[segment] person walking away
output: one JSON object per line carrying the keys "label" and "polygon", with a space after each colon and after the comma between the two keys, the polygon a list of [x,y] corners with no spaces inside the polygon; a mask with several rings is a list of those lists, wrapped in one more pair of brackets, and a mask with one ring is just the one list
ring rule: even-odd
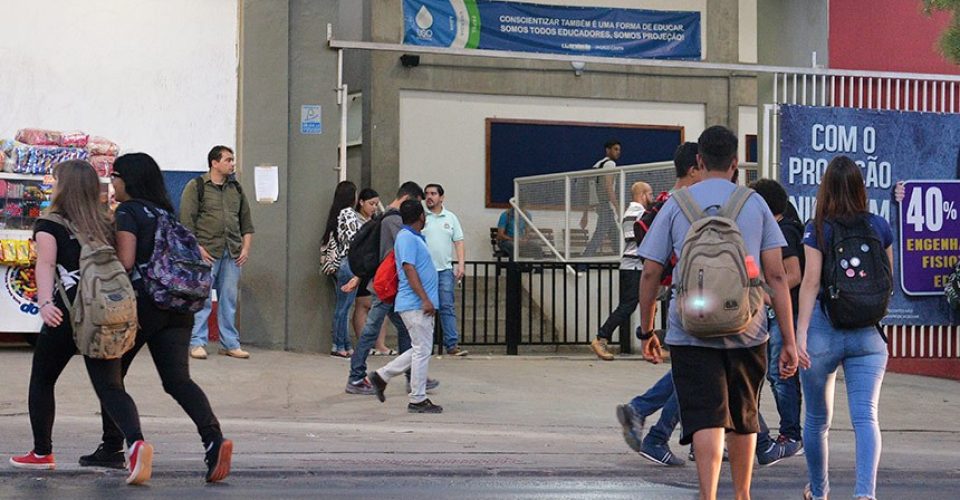
{"label": "person walking away", "polygon": [[[652,336],[656,298],[664,266],[675,252],[679,260],[672,277],[676,292],[670,306],[666,341],[671,350],[673,380],[679,403],[682,427],[681,444],[694,444],[701,500],[716,499],[725,433],[729,453],[735,499],[749,499],[758,420],[758,394],[766,369],[766,314],[762,300],[759,262],[767,284],[773,291],[772,298],[784,339],[779,366],[783,378],[795,374],[797,359],[788,290],[780,250],[786,243],[768,207],[756,193],[730,183],[737,166],[737,137],[727,128],[713,125],[703,132],[698,141],[698,164],[706,170],[704,181],[675,193],[664,205],[637,251],[645,259],[640,288],[641,336]],[[702,291],[722,294],[723,307],[714,306]],[[656,342],[644,346],[645,354],[659,360],[660,354]],[[730,265],[715,268],[707,265],[725,256]],[[724,249],[724,254],[710,259],[708,250]],[[728,280],[734,271],[749,280]],[[701,245],[712,238],[719,240],[714,245]],[[685,248],[687,238],[693,243]]]}
{"label": "person walking away", "polygon": [[[336,302],[333,318],[333,344],[330,355],[336,357],[349,358],[351,354],[349,334],[349,314],[357,294],[356,287],[360,280],[352,273],[347,257],[351,241],[362,225],[355,209],[357,202],[357,188],[351,181],[341,181],[336,187],[333,201],[330,208],[322,242],[322,248],[333,248],[333,258],[325,260],[323,268],[333,279]],[[323,255],[329,255],[330,251],[324,251]]]}
{"label": "person walking away", "polygon": [[[629,403],[616,406],[616,415],[623,429],[624,439],[630,448],[652,462],[667,466],[684,466],[684,460],[672,452],[669,446],[669,439],[679,421],[679,408],[673,383],[672,375],[669,370],[662,378],[644,393],[633,398]],[[697,164],[698,144],[693,142],[686,142],[677,147],[674,154],[674,161],[676,180],[672,189],[668,192],[661,192],[651,206],[641,215],[633,229],[635,239],[641,244],[660,210],[673,192],[695,184],[701,180],[703,171]],[[637,330],[641,335],[642,348],[641,352],[647,353],[648,349],[655,353],[660,347],[660,340],[658,336],[651,334],[647,337],[642,337],[642,328]],[[644,438],[643,434],[646,418],[659,410],[661,411],[657,421]],[[645,360],[655,364],[660,363],[660,358],[645,354]],[[669,287],[669,274],[666,284],[661,280],[661,285]],[[676,262],[673,255],[670,262]],[[672,264],[668,267],[672,272]]]}
{"label": "person walking away", "polygon": [[[370,279],[360,281],[357,287],[357,291],[352,322],[355,334],[359,336],[365,325],[367,316],[372,305],[372,293],[368,287]],[[365,224],[380,214],[380,201],[379,194],[371,188],[364,188],[359,192],[356,210],[361,224]],[[397,355],[396,351],[386,347],[385,340],[387,329],[383,326],[374,346],[369,355]]]}
{"label": "person walking away", "polygon": [[[600,252],[604,244],[615,244],[617,237],[617,228],[616,215],[619,211],[615,185],[616,175],[612,173],[597,174],[593,182],[593,186],[590,191],[589,205],[597,214],[598,218],[596,228],[583,253],[582,257],[592,257]],[[618,140],[611,140],[604,144],[605,156],[593,165],[592,168],[601,171],[614,169],[621,156],[622,146]],[[590,212],[589,208],[583,212],[580,223],[581,229],[586,229]]]}
{"label": "person walking away", "polygon": [[[778,376],[777,362],[782,347],[783,339],[774,311],[768,308],[768,330],[770,337],[768,344],[768,360],[767,379],[773,392],[780,419],[779,435],[775,440],[770,438],[770,431],[762,414],[759,415],[760,432],[757,437],[757,460],[760,465],[768,466],[795,455],[802,454],[803,448],[800,419],[801,397],[799,374],[783,379]],[[749,185],[765,200],[788,244],[782,248],[783,265],[786,273],[794,316],[791,320],[796,324],[796,316],[799,310],[798,302],[803,263],[803,226],[797,219],[788,217],[790,205],[786,191],[780,183],[771,179],[760,179]]]}
{"label": "person walking away", "polygon": [[842,365],[855,437],[855,477],[854,498],[875,499],[877,470],[881,453],[881,433],[878,419],[880,392],[888,357],[887,347],[879,330],[879,321],[886,315],[893,279],[892,229],[883,217],[868,213],[864,181],[859,167],[847,156],[838,156],[831,161],[824,173],[818,193],[814,219],[806,225],[804,238],[805,268],[800,291],[797,341],[802,369],[800,379],[806,405],[803,435],[809,482],[803,493],[805,499],[826,499],[830,491],[828,468],[828,437],[833,409],[837,370]]}
{"label": "person walking away", "polygon": [[[160,216],[175,220],[160,168],[152,157],[144,153],[121,155],[116,161],[111,175],[116,197],[120,204],[115,211],[117,251],[121,264],[131,273],[138,300],[138,315],[140,326],[134,347],[122,357],[122,376],[126,376],[129,367],[144,345],[148,346],[165,391],[175,399],[195,423],[205,451],[206,480],[213,483],[222,480],[229,474],[233,445],[232,441],[224,438],[217,420],[203,391],[191,378],[189,372],[188,354],[194,317],[193,313],[174,310],[158,305],[148,291],[144,280],[155,253],[155,239]],[[80,457],[80,466],[123,468],[124,460],[122,449],[123,433],[102,410],[103,440],[94,453]]]}
{"label": "person walking away", "polygon": [[434,404],[426,396],[428,367],[432,349],[435,311],[435,305],[439,300],[439,279],[433,259],[421,232],[426,222],[425,212],[420,202],[410,199],[401,205],[400,210],[404,226],[396,237],[395,254],[399,284],[394,308],[400,315],[410,334],[412,347],[383,367],[370,373],[368,377],[380,401],[385,402],[385,390],[389,380],[410,370],[411,374],[408,413],[442,413],[443,407]]}
{"label": "person walking away", "polygon": [[631,187],[632,200],[626,209],[622,220],[622,224],[625,246],[620,265],[619,274],[619,304],[602,325],[596,337],[591,343],[591,348],[600,359],[608,361],[613,360],[614,356],[608,349],[608,345],[611,341],[614,330],[624,323],[629,323],[630,317],[636,309],[638,298],[639,280],[642,268],[642,263],[636,253],[637,243],[634,237],[634,224],[643,213],[646,207],[650,207],[654,199],[651,186],[644,182],[636,182]]}
{"label": "person walking away", "polygon": [[[393,304],[380,301],[374,293],[366,324],[358,340],[357,347],[351,358],[351,366],[345,391],[349,394],[366,395],[374,395],[375,391],[367,377],[367,357],[379,334],[385,319],[389,318],[397,330],[398,340],[398,351],[402,354],[411,347],[410,336],[400,316],[395,313]],[[420,202],[423,198],[423,191],[417,183],[408,181],[401,185],[394,200],[389,204],[386,211],[379,219],[371,222],[380,225],[378,242],[370,242],[377,245],[378,254],[377,265],[381,263],[389,251],[393,250],[396,237],[403,225],[399,209],[403,202],[410,200]],[[427,379],[427,391],[436,388],[439,384],[437,380]]]}
{"label": "person walking away", "polygon": [[[218,145],[211,149],[207,158],[209,172],[186,184],[181,197],[180,210],[180,222],[197,236],[205,260],[213,266],[214,287],[217,291],[218,305],[217,318],[222,348],[219,353],[230,357],[244,359],[249,358],[249,353],[241,348],[240,335],[235,322],[239,282],[242,268],[248,260],[254,232],[249,205],[240,185],[235,178],[235,159],[233,150],[226,146]],[[209,299],[203,309],[196,313],[191,342],[190,356],[196,359],[206,359],[207,353],[205,348],[209,338],[208,319],[212,309],[212,303]]]}
{"label": "person walking away", "polygon": [[[426,224],[422,232],[439,276],[439,314],[445,351],[448,355],[465,356],[469,353],[460,347],[455,308],[455,285],[463,279],[465,272],[464,234],[458,217],[444,207],[445,197],[443,186],[437,184],[429,184],[424,188],[427,211]],[[452,264],[456,257],[456,265]]]}
{"label": "person walking away", "polygon": [[[114,234],[100,201],[100,182],[94,167],[86,161],[74,160],[58,164],[53,171],[55,182],[50,212],[77,229],[78,234],[52,219],[40,218],[33,229],[37,247],[36,277],[38,289],[38,306],[44,323],[35,346],[30,377],[28,403],[34,446],[30,453],[10,458],[11,466],[24,469],[56,469],[52,445],[52,434],[55,415],[55,385],[61,373],[77,351],[70,314],[71,304],[77,296],[80,279],[81,239],[113,245]],[[86,369],[102,408],[121,431],[126,447],[125,457],[129,473],[126,479],[127,484],[141,484],[149,480],[152,470],[153,447],[144,440],[135,403],[123,388],[121,359],[96,359],[84,356]]]}

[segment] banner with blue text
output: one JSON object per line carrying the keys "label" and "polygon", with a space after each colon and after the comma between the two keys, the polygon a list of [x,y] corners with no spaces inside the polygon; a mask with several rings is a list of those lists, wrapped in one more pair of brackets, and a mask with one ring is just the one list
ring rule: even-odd
{"label": "banner with blue text", "polygon": [[701,56],[701,25],[699,12],[559,6],[487,0],[403,0],[404,35],[402,43],[410,45],[612,57],[700,60]]}
{"label": "banner with blue text", "polygon": [[[866,187],[868,210],[885,218],[891,225],[894,235],[894,294],[884,324],[919,325],[937,325],[956,324],[957,318],[942,294],[944,277],[950,274],[960,252],[960,240],[956,230],[944,231],[947,226],[955,228],[959,225],[953,191],[937,181],[960,179],[960,115],[784,105],[780,107],[780,181],[785,187],[802,220],[811,219],[815,215],[816,196],[823,174],[829,162],[838,155],[848,156],[861,167]],[[893,195],[898,181],[907,182],[907,197],[899,204]]]}

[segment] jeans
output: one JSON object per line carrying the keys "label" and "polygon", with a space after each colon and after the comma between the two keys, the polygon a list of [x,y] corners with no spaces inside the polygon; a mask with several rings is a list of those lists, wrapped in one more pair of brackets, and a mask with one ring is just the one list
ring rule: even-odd
{"label": "jeans", "polygon": [[515,240],[503,240],[499,241],[498,245],[500,249],[507,254],[508,260],[512,261],[514,257],[514,250]]}
{"label": "jeans", "polygon": [[443,334],[443,343],[446,350],[449,350],[457,346],[459,342],[459,332],[457,326],[457,320],[455,310],[455,279],[453,269],[438,271],[439,281],[439,306],[437,312],[439,316]]}
{"label": "jeans", "polygon": [[582,255],[584,257],[590,257],[596,255],[601,249],[603,243],[609,241],[614,247],[614,252],[619,251],[616,245],[619,235],[617,217],[609,203],[603,203],[597,208],[598,220],[595,230]]}
{"label": "jeans", "polygon": [[420,403],[427,399],[426,392],[427,371],[432,349],[435,316],[426,314],[421,310],[413,310],[399,313],[410,335],[412,348],[407,350],[385,366],[376,371],[386,382],[394,377],[410,371],[410,383],[411,391],[409,395],[409,403]]}
{"label": "jeans", "polygon": [[[629,322],[631,316],[636,309],[638,304],[639,282],[642,270],[626,270],[620,269],[619,274],[619,305],[610,315],[600,328],[599,332],[597,336],[611,341],[614,330],[623,324]],[[629,335],[629,332],[621,332],[621,335]]]}
{"label": "jeans", "polygon": [[336,303],[333,318],[333,338],[332,351],[349,351],[351,344],[348,327],[350,310],[354,303],[357,291],[344,292],[340,289],[354,277],[346,258],[342,260],[334,282],[335,288]]}
{"label": "jeans", "polygon": [[[37,340],[34,352],[29,385],[28,402],[29,414],[34,440],[34,452],[39,455],[52,454],[52,433],[55,416],[55,385],[64,368],[77,352],[70,323],[69,314],[64,311],[63,321],[59,327],[43,326]],[[128,446],[143,438],[137,409],[133,400],[125,391],[121,374],[121,359],[106,360],[84,357],[87,371],[97,396],[105,413],[116,426],[120,428]]]}
{"label": "jeans", "polygon": [[[190,378],[188,349],[190,344],[193,315],[188,313],[179,313],[158,309],[149,298],[145,298],[141,295],[138,300],[138,317],[141,325],[134,347],[122,357],[122,377],[126,375],[130,365],[143,346],[147,345],[160,378],[165,392],[174,398],[195,424],[202,441],[205,445],[223,436],[220,427],[203,390]],[[108,451],[117,451],[122,449],[123,435],[118,427],[107,417],[107,413],[102,411],[103,440],[104,449]]]}
{"label": "jeans", "polygon": [[661,413],[657,422],[650,430],[648,434],[643,440],[645,445],[650,438],[650,445],[666,445],[679,421],[679,407],[671,372],[667,373],[643,394],[638,396],[631,400],[630,404],[636,413],[645,418],[660,409]]}
{"label": "jeans", "polygon": [[843,365],[851,419],[855,434],[855,453],[856,475],[854,496],[875,497],[876,475],[881,452],[881,435],[878,419],[879,396],[888,356],[886,345],[874,327],[846,330],[835,330],[821,309],[819,301],[814,306],[807,339],[807,349],[811,362],[811,368],[801,370],[801,382],[806,403],[803,437],[810,485],[814,496],[826,496],[829,491],[828,464],[828,434],[832,418],[837,369]]}
{"label": "jeans", "polygon": [[[801,402],[802,398],[800,387],[799,375],[795,375],[787,379],[781,379],[779,375],[779,367],[778,363],[783,343],[783,339],[778,321],[771,318],[768,329],[769,333],[767,379],[773,392],[780,420],[779,434],[795,440],[802,440],[800,418]],[[757,439],[757,450],[766,450],[773,442],[770,436],[769,429],[761,413],[760,418],[761,429]]]}
{"label": "jeans", "polygon": [[[214,261],[212,269],[213,288],[217,289],[218,305],[218,313],[217,317],[219,329],[220,341],[222,347],[228,350],[240,348],[239,333],[235,325],[238,291],[241,269],[230,255],[227,249],[222,257]],[[208,344],[209,334],[207,321],[211,313],[212,307],[212,302],[209,297],[204,305],[203,309],[196,313],[192,332],[191,347],[202,346]]]}
{"label": "jeans", "polygon": [[385,318],[389,317],[396,328],[398,333],[398,351],[402,354],[411,348],[411,339],[406,327],[398,314],[394,312],[392,304],[381,302],[375,294],[373,294],[371,308],[368,314],[365,326],[358,340],[356,348],[351,358],[351,370],[348,378],[350,382],[358,382],[367,376],[367,367],[366,362],[369,352],[373,347],[378,337]]}

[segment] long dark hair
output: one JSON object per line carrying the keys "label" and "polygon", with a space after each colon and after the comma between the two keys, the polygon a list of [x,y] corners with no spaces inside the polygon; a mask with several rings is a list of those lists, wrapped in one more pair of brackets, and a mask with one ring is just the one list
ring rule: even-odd
{"label": "long dark hair", "polygon": [[155,160],[149,155],[145,153],[130,153],[118,157],[114,164],[114,171],[123,181],[126,192],[131,199],[144,200],[173,214],[174,210],[168,195],[161,171]]}
{"label": "long dark hair", "polygon": [[823,228],[825,221],[833,219],[840,220],[849,220],[867,213],[867,200],[864,180],[860,169],[853,160],[846,156],[837,156],[829,164],[822,178],[821,184],[817,192],[814,224],[818,242],[821,248],[825,247]]}
{"label": "long dark hair", "polygon": [[340,211],[345,208],[350,208],[354,207],[356,200],[357,189],[355,184],[350,181],[341,181],[336,188],[333,201],[329,211],[325,231],[321,241],[326,244],[331,237],[336,238],[337,221]]}

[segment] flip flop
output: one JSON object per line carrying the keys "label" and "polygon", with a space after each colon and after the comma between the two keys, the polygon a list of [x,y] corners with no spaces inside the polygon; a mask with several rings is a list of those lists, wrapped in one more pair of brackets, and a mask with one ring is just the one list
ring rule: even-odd
{"label": "flip flop", "polygon": [[369,354],[371,356],[395,356],[398,354],[395,350],[391,349],[387,351],[378,351],[372,348]]}

